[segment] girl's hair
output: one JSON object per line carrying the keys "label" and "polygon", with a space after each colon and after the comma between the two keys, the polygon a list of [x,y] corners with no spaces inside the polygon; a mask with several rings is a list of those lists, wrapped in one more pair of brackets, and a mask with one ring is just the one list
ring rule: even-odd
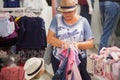
{"label": "girl's hair", "polygon": [[[3,58],[1,55],[0,60],[0,70],[4,67],[10,66],[11,64],[15,63],[15,58],[14,54],[13,56],[11,52],[7,52],[7,54],[4,54]],[[3,54],[2,53],[2,55],[3,55]],[[8,54],[9,54],[9,55],[8,56]]]}

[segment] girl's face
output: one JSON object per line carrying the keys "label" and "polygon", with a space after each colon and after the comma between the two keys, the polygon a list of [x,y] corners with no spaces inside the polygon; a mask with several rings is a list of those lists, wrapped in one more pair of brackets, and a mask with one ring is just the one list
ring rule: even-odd
{"label": "girl's face", "polygon": [[77,10],[73,10],[75,11],[65,12],[62,13],[64,18],[66,21],[70,21],[74,18],[76,11]]}

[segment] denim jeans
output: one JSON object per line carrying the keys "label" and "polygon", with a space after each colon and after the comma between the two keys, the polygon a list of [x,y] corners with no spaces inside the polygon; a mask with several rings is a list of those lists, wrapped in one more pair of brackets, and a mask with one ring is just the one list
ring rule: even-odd
{"label": "denim jeans", "polygon": [[110,46],[109,39],[116,27],[118,20],[120,12],[120,6],[118,2],[106,1],[102,2],[100,2],[100,8],[102,20],[103,31],[100,42],[99,50],[99,52],[101,48],[105,47],[109,47]]}

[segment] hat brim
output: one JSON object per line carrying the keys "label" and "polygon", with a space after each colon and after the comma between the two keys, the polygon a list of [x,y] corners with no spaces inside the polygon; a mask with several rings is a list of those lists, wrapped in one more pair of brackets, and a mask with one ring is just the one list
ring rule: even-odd
{"label": "hat brim", "polygon": [[73,11],[78,8],[78,6],[77,4],[74,8],[64,9],[59,6],[57,9],[57,11],[62,12],[68,12]]}
{"label": "hat brim", "polygon": [[26,72],[25,73],[25,79],[28,80],[29,80],[36,76],[44,65],[44,60],[41,58],[39,58],[43,63],[42,67],[33,75],[32,76],[28,76]]}

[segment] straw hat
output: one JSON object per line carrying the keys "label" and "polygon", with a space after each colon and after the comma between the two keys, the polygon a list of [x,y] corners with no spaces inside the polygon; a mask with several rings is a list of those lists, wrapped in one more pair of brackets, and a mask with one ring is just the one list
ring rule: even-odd
{"label": "straw hat", "polygon": [[34,57],[29,59],[28,59],[25,64],[24,66],[25,74],[25,79],[29,80],[36,76],[39,72],[44,66],[44,60],[42,58],[38,58]]}
{"label": "straw hat", "polygon": [[77,2],[74,0],[62,0],[59,7],[57,9],[58,11],[63,12],[67,12],[75,10],[78,6]]}

